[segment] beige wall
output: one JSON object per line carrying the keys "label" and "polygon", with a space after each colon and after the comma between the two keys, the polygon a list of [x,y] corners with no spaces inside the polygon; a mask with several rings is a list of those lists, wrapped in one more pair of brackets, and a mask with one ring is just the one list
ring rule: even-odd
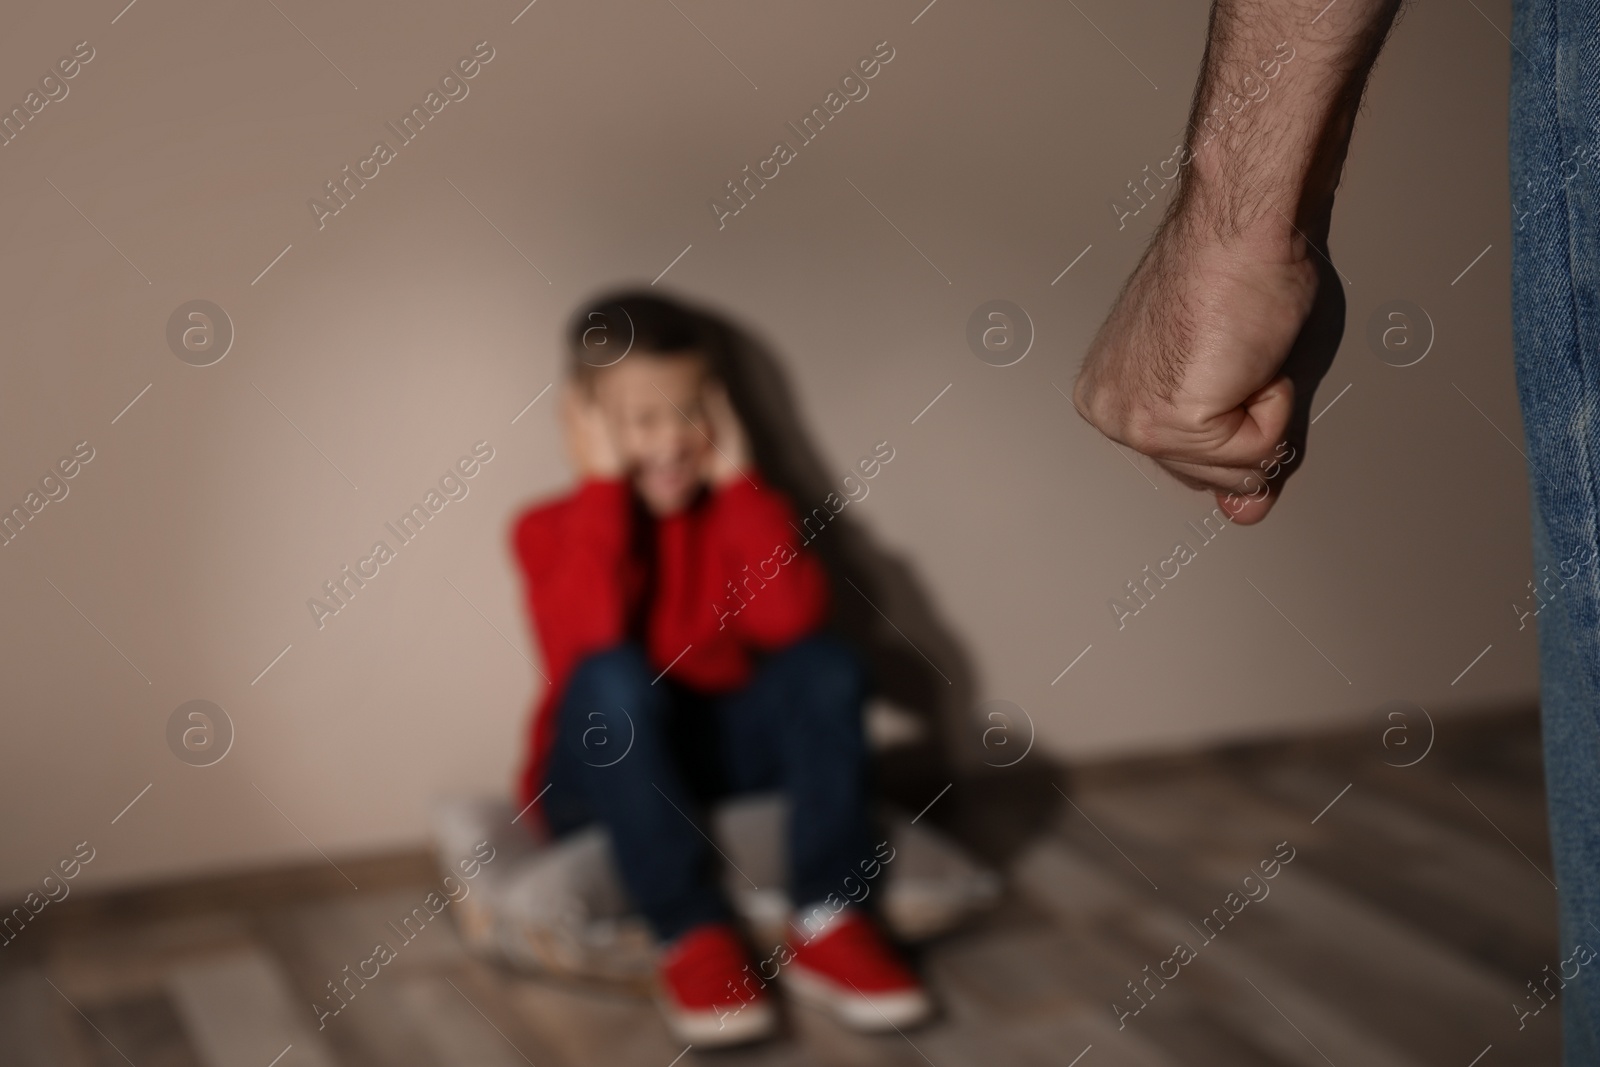
{"label": "beige wall", "polygon": [[[1210,509],[1201,498],[1128,461],[1081,423],[1060,393],[1154,220],[1149,209],[1119,232],[1108,201],[1176,144],[1205,24],[1204,4],[1094,3],[1048,4],[909,3],[773,5],[538,1],[513,24],[521,3],[280,5],[237,6],[143,0],[121,15],[111,5],[40,5],[17,14],[0,42],[0,102],[9,108],[79,40],[96,55],[0,156],[7,386],[0,394],[0,501],[19,504],[53,462],[87,439],[95,456],[0,555],[7,721],[0,776],[6,819],[0,883],[19,891],[86,839],[98,852],[79,885],[104,885],[241,865],[369,850],[418,840],[429,795],[508,782],[537,680],[504,533],[514,509],[566,484],[551,394],[511,421],[558,374],[557,324],[596,287],[666,275],[660,285],[736,312],[780,357],[815,452],[840,474],[883,439],[897,455],[849,514],[885,555],[905,565],[967,663],[963,700],[1015,700],[1036,721],[1041,754],[1086,757],[1306,730],[1358,720],[1386,700],[1414,699],[1436,714],[1532,697],[1535,647],[1508,607],[1530,575],[1523,460],[1495,426],[1519,442],[1507,317],[1506,42],[1473,6],[1420,5],[1406,17],[1376,77],[1336,218],[1335,253],[1348,282],[1349,329],[1322,398],[1352,387],[1313,429],[1311,461],[1266,527],[1228,530],[1120,633],[1106,602]],[[319,632],[305,604],[480,439],[495,452],[470,489]],[[706,202],[885,39],[896,52],[869,88],[720,232]],[[320,231],[306,201],[483,40],[495,58]],[[968,314],[992,297],[1020,303],[1038,330],[1028,357],[1003,370],[978,361],[963,340]],[[176,760],[163,734],[174,707],[197,697],[221,703],[238,729],[229,755],[203,770]],[[1420,365],[1387,367],[1363,340],[1371,310],[1398,297],[1426,307],[1438,340]],[[196,297],[222,305],[238,334],[225,359],[202,369],[179,362],[164,339],[169,314]],[[1506,4],[1480,5],[1504,28]]]}

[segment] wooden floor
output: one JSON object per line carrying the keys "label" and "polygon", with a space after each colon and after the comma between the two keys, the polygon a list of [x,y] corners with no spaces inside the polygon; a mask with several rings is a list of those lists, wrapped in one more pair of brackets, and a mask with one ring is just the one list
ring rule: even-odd
{"label": "wooden floor", "polygon": [[[808,1010],[791,1010],[784,1038],[737,1052],[703,1053],[672,1041],[645,999],[514,975],[466,956],[446,923],[431,924],[320,1033],[311,1004],[345,965],[367,958],[388,921],[408,912],[436,877],[426,856],[342,863],[360,891],[325,866],[180,885],[54,905],[0,957],[0,1064],[57,1066],[270,1067],[382,1067],[749,1064],[934,1065],[994,1064],[1375,1067],[1550,1065],[1558,1062],[1559,1002],[1518,1026],[1514,1006],[1536,1007],[1525,984],[1558,964],[1535,717],[1522,713],[1449,721],[1421,763],[1397,769],[1373,736],[1341,736],[1170,759],[1066,770],[1033,761],[1009,776],[959,783],[927,815],[1005,869],[1008,896],[986,919],[918,951],[918,961],[944,1007],[940,1022],[902,1035],[855,1037]],[[1260,862],[1293,853],[1271,881],[1244,883]],[[1168,964],[1180,942],[1193,958]]]}

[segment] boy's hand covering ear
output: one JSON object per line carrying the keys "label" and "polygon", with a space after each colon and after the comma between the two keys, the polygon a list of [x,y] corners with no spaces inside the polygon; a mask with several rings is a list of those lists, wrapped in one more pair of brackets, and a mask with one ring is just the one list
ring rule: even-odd
{"label": "boy's hand covering ear", "polygon": [[583,478],[612,479],[623,474],[623,463],[605,414],[594,400],[576,387],[570,387],[563,395],[563,421],[567,447],[574,465]]}
{"label": "boy's hand covering ear", "polygon": [[711,429],[711,437],[715,447],[706,454],[705,480],[714,486],[721,486],[745,476],[745,470],[750,464],[747,437],[724,387],[720,382],[708,381],[703,387],[703,404]]}

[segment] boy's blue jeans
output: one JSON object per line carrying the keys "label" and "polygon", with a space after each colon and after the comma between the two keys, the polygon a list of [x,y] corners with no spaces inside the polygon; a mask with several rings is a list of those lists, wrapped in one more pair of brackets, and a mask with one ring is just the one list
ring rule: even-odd
{"label": "boy's blue jeans", "polygon": [[[1579,941],[1600,948],[1600,559],[1596,558],[1600,470],[1597,465],[1600,407],[1600,29],[1600,0],[1517,0],[1514,6],[1510,129],[1513,319],[1518,387],[1522,406],[1534,513],[1534,576],[1543,606],[1538,615],[1545,759],[1555,881],[1560,886],[1561,959],[1569,959]],[[1566,1064],[1600,1064],[1600,978],[1587,967],[1561,990]]]}
{"label": "boy's blue jeans", "polygon": [[703,922],[726,920],[731,913],[719,886],[722,858],[708,837],[705,804],[726,795],[763,790],[784,791],[791,805],[787,835],[791,900],[800,907],[846,892],[841,883],[872,855],[866,778],[867,750],[863,730],[864,672],[856,653],[832,636],[816,635],[764,656],[744,689],[716,695],[695,692],[656,675],[641,648],[631,642],[586,658],[571,677],[562,702],[543,803],[547,823],[557,836],[597,820],[608,830],[623,884],[660,939],[669,940]]}

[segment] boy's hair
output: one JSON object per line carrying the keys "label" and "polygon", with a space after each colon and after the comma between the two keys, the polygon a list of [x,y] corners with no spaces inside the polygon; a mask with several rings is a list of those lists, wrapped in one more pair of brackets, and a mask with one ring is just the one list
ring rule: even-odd
{"label": "boy's hair", "polygon": [[602,296],[581,307],[571,321],[567,334],[571,375],[580,385],[590,386],[599,370],[617,363],[631,353],[646,353],[653,356],[702,356],[713,376],[721,376],[723,342],[715,321],[707,314],[665,297],[638,291],[625,291]]}

